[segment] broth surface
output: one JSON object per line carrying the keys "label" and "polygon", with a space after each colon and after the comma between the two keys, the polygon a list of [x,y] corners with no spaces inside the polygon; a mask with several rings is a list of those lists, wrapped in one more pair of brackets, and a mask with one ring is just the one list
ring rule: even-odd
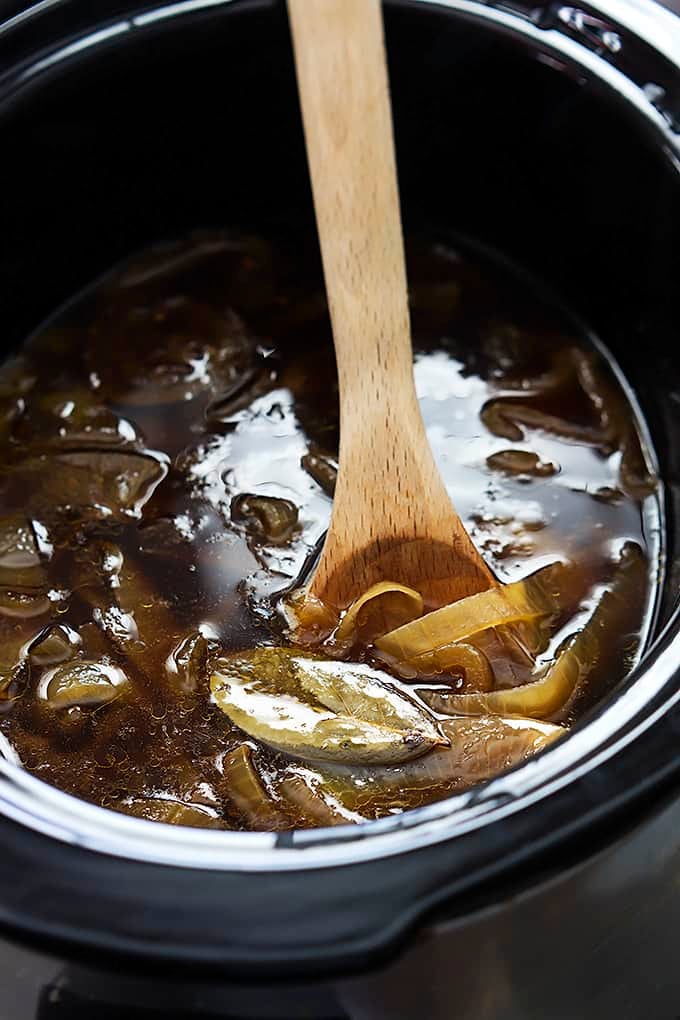
{"label": "broth surface", "polygon": [[[100,805],[162,821],[238,829],[306,826],[379,817],[446,796],[523,759],[541,745],[521,720],[468,719],[451,729],[457,760],[439,750],[407,764],[387,766],[329,766],[288,757],[243,734],[216,705],[209,689],[210,666],[225,652],[283,643],[286,625],[277,600],[305,575],[328,525],[338,445],[337,379],[322,283],[315,255],[303,245],[205,232],[136,256],[71,303],[0,369],[0,729],[26,769],[56,786]],[[416,383],[430,441],[457,510],[499,581],[516,581],[559,559],[577,564],[579,598],[543,656],[545,661],[587,620],[614,576],[613,562],[628,542],[643,553],[648,569],[620,612],[615,638],[555,722],[568,724],[631,669],[649,628],[660,547],[659,485],[638,438],[641,423],[606,361],[577,324],[508,269],[467,251],[415,240],[410,246],[409,271]],[[614,408],[624,440],[610,445],[597,438],[602,418]],[[411,685],[395,678],[394,686],[418,701],[418,691],[442,689],[442,681]],[[519,681],[512,671],[498,683],[509,688]],[[597,403],[603,387],[609,412]]]}

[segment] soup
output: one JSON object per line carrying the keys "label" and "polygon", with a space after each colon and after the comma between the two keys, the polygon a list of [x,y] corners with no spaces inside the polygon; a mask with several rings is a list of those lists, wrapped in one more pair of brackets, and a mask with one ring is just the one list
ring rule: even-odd
{"label": "soup", "polygon": [[585,328],[521,274],[473,249],[414,238],[408,247],[415,377],[428,435],[455,506],[501,586],[498,604],[460,603],[434,620],[413,594],[387,584],[338,618],[299,599],[328,525],[337,466],[338,408],[332,341],[316,250],[305,238],[268,240],[212,232],[158,246],[122,264],[59,312],[0,371],[2,477],[0,481],[0,726],[6,755],[49,783],[106,808],[169,823],[235,829],[274,829],[363,822],[445,797],[518,764],[560,736],[635,665],[649,631],[661,557],[659,485],[645,428],[631,396]]}

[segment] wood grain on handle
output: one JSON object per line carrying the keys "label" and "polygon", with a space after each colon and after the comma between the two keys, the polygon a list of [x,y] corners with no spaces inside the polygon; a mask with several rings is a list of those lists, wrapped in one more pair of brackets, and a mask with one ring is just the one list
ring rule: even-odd
{"label": "wood grain on handle", "polygon": [[340,461],[330,529],[311,586],[313,594],[341,608],[378,579],[396,580],[420,589],[430,604],[440,604],[489,587],[493,579],[454,511],[434,461],[424,428],[414,386],[406,277],[380,0],[288,0],[307,150],[337,360],[340,392]]}

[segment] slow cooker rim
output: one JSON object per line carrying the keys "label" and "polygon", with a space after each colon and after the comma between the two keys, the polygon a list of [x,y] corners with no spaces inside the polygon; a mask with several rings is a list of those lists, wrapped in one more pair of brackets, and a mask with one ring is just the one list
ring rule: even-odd
{"label": "slow cooker rim", "polygon": [[[675,68],[680,65],[680,19],[653,0],[586,0],[577,8],[533,4],[522,10],[520,4],[510,7],[501,0],[384,0],[391,6],[447,9],[471,20],[488,21],[512,34],[525,37],[591,71],[626,98],[641,113],[665,134],[671,151],[680,152],[680,138],[672,111],[664,111],[665,91],[650,96],[629,80],[615,65],[617,51],[608,50],[607,26],[618,39],[618,30],[625,31],[628,44],[642,41],[644,46],[655,51],[664,62]],[[131,30],[140,31],[177,18],[201,15],[218,8],[246,9],[272,6],[277,0],[182,0],[139,9],[139,3],[133,1],[132,9],[123,15],[117,11],[113,18],[97,19],[98,30],[93,31],[91,22],[72,29],[61,41],[61,47],[51,44],[36,53],[34,44],[29,57],[16,60],[14,68],[0,74],[0,95],[28,85],[36,71],[44,73],[64,59],[95,46],[106,46]],[[0,25],[0,43],[11,43],[26,28],[39,24],[41,17],[69,7],[69,0],[39,0],[35,4]],[[578,29],[562,16],[571,10],[580,15],[606,16],[609,20],[593,29],[581,21]]]}
{"label": "slow cooker rim", "polygon": [[[543,862],[550,849],[564,851],[565,833],[551,830],[551,820],[569,815],[569,798],[574,802],[573,786],[557,793],[546,816],[541,846],[528,844],[520,815],[508,820],[514,827],[513,852],[501,860],[490,851],[483,868],[459,868],[454,877],[447,844],[430,845],[391,860],[403,864],[395,882],[386,882],[382,857],[333,870],[334,895],[350,902],[351,926],[339,932],[331,921],[333,909],[306,876],[275,873],[277,896],[284,903],[294,902],[293,919],[273,921],[266,909],[267,939],[254,945],[239,937],[228,940],[222,919],[248,917],[252,909],[251,895],[241,873],[193,872],[188,890],[177,890],[178,877],[187,870],[99,855],[95,886],[87,872],[93,855],[85,848],[62,846],[69,867],[66,881],[50,887],[47,909],[27,910],[26,903],[36,895],[31,864],[38,860],[62,877],[61,866],[54,867],[52,841],[20,826],[0,820],[5,852],[4,894],[0,899],[0,927],[10,938],[81,957],[85,951],[96,964],[100,952],[146,967],[173,961],[185,968],[243,980],[253,976],[282,980],[362,971],[398,951],[409,931],[426,917],[462,918],[494,902],[501,880],[504,897],[520,895],[536,886],[535,857],[539,854]],[[599,785],[589,788],[588,843],[569,859],[572,870],[609,849],[636,823],[663,808],[665,792],[678,770],[678,760],[665,762],[661,771],[648,776],[639,765],[647,763],[644,748],[627,770],[640,808],[632,815],[630,790],[615,804],[621,823],[612,831],[612,804],[603,807]],[[96,884],[106,880],[115,888],[115,896],[102,901]],[[301,943],[296,938],[295,918],[314,932]],[[543,864],[538,873],[539,884],[550,882],[557,872]],[[209,913],[204,903],[195,909],[194,899],[209,889]],[[680,716],[676,714],[671,732],[677,740]],[[72,907],[75,889],[79,894],[80,913]],[[566,844],[580,835],[575,822]],[[164,925],[160,935],[156,915],[162,913]],[[120,905],[126,895],[131,917]],[[562,793],[568,800],[557,809],[556,803]],[[472,852],[476,859],[479,848],[475,842]],[[640,741],[629,746],[640,751]],[[599,833],[593,846],[592,832]]]}
{"label": "slow cooker rim", "polygon": [[[4,762],[0,762],[0,809],[7,817],[0,825],[4,833],[18,832],[17,843],[25,851],[32,845],[56,882],[60,876],[49,851],[57,843],[77,871],[84,860],[107,871],[119,865],[154,877],[152,884],[161,876],[202,873],[218,882],[247,871],[272,872],[278,880],[291,872],[305,872],[307,879],[333,865],[337,874],[370,874],[369,868],[389,857],[418,869],[425,857],[436,857],[440,864],[431,873],[452,876],[452,861],[441,865],[441,853],[456,835],[460,841],[474,834],[483,822],[489,834],[503,825],[526,829],[531,810],[549,794],[555,798],[550,809],[578,804],[578,824],[587,825],[614,807],[594,803],[597,765],[642,754],[651,731],[663,733],[656,745],[656,753],[669,751],[642,783],[619,782],[620,797],[638,800],[649,785],[680,766],[676,750],[679,713],[670,711],[680,704],[675,678],[680,658],[680,634],[673,632],[678,620],[677,612],[648,654],[642,666],[632,673],[618,699],[572,730],[569,739],[523,766],[466,795],[408,813],[394,826],[370,823],[358,839],[350,839],[357,831],[318,830],[300,835],[293,846],[288,834],[235,833],[248,856],[247,863],[226,859],[224,849],[229,833],[191,830],[191,854],[205,841],[216,846],[211,864],[174,866],[171,861],[149,860],[123,850],[118,860],[79,832],[66,832],[60,806],[67,802],[91,819],[95,828],[102,828],[102,817],[110,815],[122,829],[139,834],[138,846],[155,841],[159,824],[118,815],[74,799]],[[24,910],[10,910],[7,896],[0,905],[0,924],[47,935],[46,925]],[[649,102],[646,117],[663,145],[678,144],[666,119]],[[456,832],[442,832],[441,809],[458,802],[469,824]],[[492,21],[497,11],[469,0],[443,0],[426,5],[467,11],[474,6],[475,15]],[[524,860],[564,836],[564,810],[561,816],[563,825],[544,834],[543,845],[517,840]],[[402,930],[429,905],[424,899],[412,901],[395,912],[394,928]],[[52,818],[39,820],[36,815],[42,794],[58,808]],[[514,795],[519,775],[536,781],[521,797]],[[116,918],[101,914],[99,936],[105,946],[106,922],[116,931]],[[184,838],[184,834],[170,826],[163,826],[163,843]],[[14,874],[19,901],[27,886],[19,868]],[[518,17],[515,27],[518,37],[526,36],[526,21]],[[158,941],[157,954],[172,955],[168,941]],[[597,726],[597,755],[593,758],[589,737]],[[97,887],[89,886],[82,891],[97,903]],[[636,681],[643,668],[647,683],[644,694]],[[139,940],[135,953],[151,952],[151,947]],[[53,936],[68,939],[68,930],[54,928]],[[230,958],[239,966],[249,958],[232,953]],[[214,950],[214,958],[222,960],[226,952],[221,945]],[[362,848],[356,856],[346,854],[349,845]],[[8,870],[3,877],[6,890],[13,880]],[[514,22],[508,13],[503,13],[505,27]],[[442,895],[453,895],[451,880]],[[483,868],[468,879],[481,880]],[[365,945],[381,940],[373,933]],[[131,948],[135,941],[126,936],[122,940]],[[574,40],[569,40],[569,56],[571,60]],[[594,66],[588,50],[587,66]],[[175,951],[184,958],[187,948]],[[496,871],[507,866],[496,861]],[[252,959],[262,960],[261,949]],[[74,942],[81,936],[71,931]],[[28,796],[17,798],[17,790]]]}

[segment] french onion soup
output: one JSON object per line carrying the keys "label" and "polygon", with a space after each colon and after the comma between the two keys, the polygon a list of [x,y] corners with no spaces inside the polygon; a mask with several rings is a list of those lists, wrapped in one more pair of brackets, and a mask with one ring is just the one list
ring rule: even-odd
{"label": "french onion soup", "polygon": [[456,508],[500,585],[445,607],[427,607],[419,592],[385,578],[340,613],[310,599],[304,589],[329,521],[337,467],[338,432],[337,377],[320,269],[311,243],[203,232],[146,251],[115,269],[70,303],[0,368],[0,723],[3,754],[49,783],[101,806],[159,822],[240,830],[272,830],[366,822],[443,798],[519,764],[566,733],[575,719],[623,678],[637,660],[650,626],[661,548],[659,485],[644,424],[627,387],[583,326],[529,280],[485,254],[415,238],[408,246],[415,379],[429,439]]}

